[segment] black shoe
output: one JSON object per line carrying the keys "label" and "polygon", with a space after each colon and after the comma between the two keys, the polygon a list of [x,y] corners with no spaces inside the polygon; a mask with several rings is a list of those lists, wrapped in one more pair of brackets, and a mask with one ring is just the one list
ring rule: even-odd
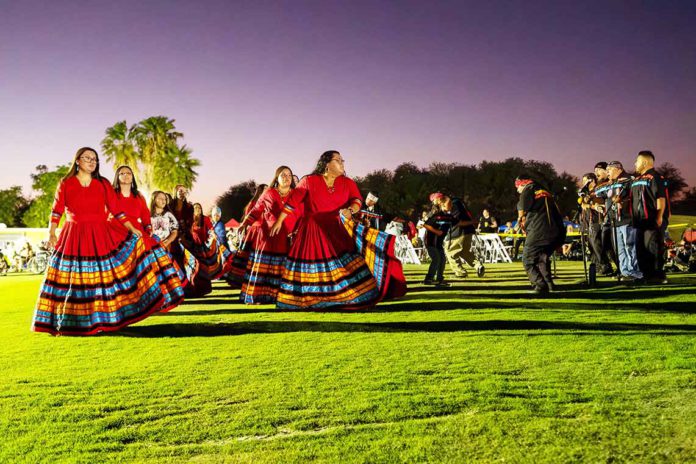
{"label": "black shoe", "polygon": [[622,277],[621,282],[627,285],[641,285],[645,284],[645,279],[643,278],[637,278],[629,276],[626,276]]}
{"label": "black shoe", "polygon": [[432,280],[430,279],[426,279],[421,283],[424,285],[433,285],[436,283]]}
{"label": "black shoe", "polygon": [[448,282],[442,281],[437,281],[439,282],[435,282],[435,287],[441,288],[445,287],[449,287],[451,286]]}
{"label": "black shoe", "polygon": [[545,296],[549,294],[550,293],[549,288],[545,286],[541,287],[540,286],[536,286],[531,290],[528,293],[540,296]]}
{"label": "black shoe", "polygon": [[669,283],[666,277],[662,277],[656,276],[657,277],[653,277],[646,279],[648,283],[654,285],[662,285],[667,284]]}
{"label": "black shoe", "polygon": [[484,277],[485,273],[485,266],[482,265],[478,267],[476,271],[477,272],[477,276],[480,278]]}

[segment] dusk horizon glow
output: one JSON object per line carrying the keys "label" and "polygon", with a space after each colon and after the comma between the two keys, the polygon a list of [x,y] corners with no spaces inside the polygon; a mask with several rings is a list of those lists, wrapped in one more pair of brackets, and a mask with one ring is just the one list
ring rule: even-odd
{"label": "dusk horizon glow", "polygon": [[[332,2],[128,2],[102,4],[73,1],[4,2],[0,31],[0,101],[2,121],[0,151],[13,168],[0,172],[0,189],[21,184],[25,194],[31,194],[31,175],[40,163],[52,167],[68,163],[81,145],[98,149],[106,128],[124,119],[131,125],[147,117],[161,115],[174,119],[183,141],[202,163],[190,198],[207,208],[232,185],[248,180],[267,183],[278,165],[287,164],[300,176],[311,172],[320,153],[335,148],[343,154],[349,176],[361,176],[410,161],[423,168],[434,162],[473,164],[516,157],[550,162],[558,169],[579,177],[600,161],[618,160],[631,167],[639,150],[652,149],[659,164],[670,162],[679,168],[690,186],[696,185],[696,37],[691,30],[696,18],[696,2],[664,2],[560,4],[556,2]],[[112,177],[113,169],[102,161],[102,173]]]}

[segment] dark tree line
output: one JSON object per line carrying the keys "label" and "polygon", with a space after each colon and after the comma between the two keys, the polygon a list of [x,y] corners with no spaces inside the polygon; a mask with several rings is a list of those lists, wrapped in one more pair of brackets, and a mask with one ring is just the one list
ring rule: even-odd
{"label": "dark tree line", "polygon": [[548,188],[555,196],[563,212],[570,215],[574,211],[577,197],[577,178],[566,173],[559,174],[551,163],[517,158],[509,158],[499,162],[484,161],[478,165],[469,165],[454,163],[433,163],[429,167],[422,169],[411,163],[402,164],[393,171],[384,170],[376,171],[355,179],[363,192],[378,192],[381,208],[386,214],[414,220],[421,211],[429,208],[429,194],[438,191],[462,198],[474,214],[479,214],[482,209],[487,208],[501,220],[509,220],[516,217],[517,194],[514,187],[514,179],[521,173],[528,173]]}
{"label": "dark tree line", "polygon": [[[477,165],[470,165],[455,163],[433,163],[426,168],[420,168],[412,163],[403,163],[392,171],[384,169],[371,172],[364,176],[354,178],[364,195],[371,191],[379,196],[379,203],[382,210],[389,218],[395,216],[416,220],[421,211],[429,208],[429,194],[438,191],[462,198],[474,214],[478,214],[486,207],[501,221],[516,219],[516,208],[518,196],[514,187],[514,178],[525,172],[546,186],[555,197],[563,214],[573,217],[577,207],[578,178],[585,173],[580,173],[576,176],[564,172],[558,173],[552,163],[511,157],[503,161],[493,162],[485,161]],[[216,200],[223,213],[223,219],[233,218],[241,220],[243,209],[251,198],[257,185],[256,181],[250,180],[231,187]],[[657,168],[669,181],[670,198],[678,197],[687,185],[679,170],[670,163],[664,163]]]}

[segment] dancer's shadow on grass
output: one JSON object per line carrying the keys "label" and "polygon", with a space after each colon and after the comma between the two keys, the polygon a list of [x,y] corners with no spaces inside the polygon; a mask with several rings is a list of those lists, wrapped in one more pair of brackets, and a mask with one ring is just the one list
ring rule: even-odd
{"label": "dancer's shadow on grass", "polygon": [[523,332],[527,335],[628,335],[643,334],[668,335],[693,335],[696,331],[696,326],[681,324],[597,323],[569,322],[561,321],[508,320],[490,320],[486,321],[434,321],[412,322],[379,322],[371,323],[323,321],[264,321],[210,324],[161,324],[132,326],[118,332],[109,333],[107,336],[162,338],[213,337],[252,334],[263,334],[309,332],[339,333],[346,332],[365,332],[388,333],[419,332],[433,333],[452,332],[502,332],[497,334],[486,334],[500,336],[515,335],[519,332]]}
{"label": "dancer's shadow on grass", "polygon": [[616,303],[576,302],[569,302],[561,300],[536,298],[527,297],[524,302],[520,302],[519,298],[510,297],[506,295],[505,298],[510,301],[493,298],[479,298],[465,301],[437,300],[424,302],[420,301],[386,302],[369,311],[373,313],[393,313],[407,311],[441,311],[464,310],[515,310],[524,311],[528,310],[549,311],[621,311],[680,313],[696,313],[696,305],[689,302],[660,302],[656,303],[635,301]]}

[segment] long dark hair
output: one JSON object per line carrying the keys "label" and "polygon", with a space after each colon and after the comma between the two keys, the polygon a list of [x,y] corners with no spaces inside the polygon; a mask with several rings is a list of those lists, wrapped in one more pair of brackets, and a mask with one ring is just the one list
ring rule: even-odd
{"label": "long dark hair", "polygon": [[156,213],[156,204],[155,202],[157,195],[161,194],[165,196],[165,201],[166,199],[165,206],[163,207],[162,216],[167,212],[171,212],[169,205],[169,199],[167,196],[168,194],[162,191],[158,190],[151,195],[151,199],[149,207],[151,216],[154,216]]}
{"label": "long dark hair", "polygon": [[120,194],[121,190],[119,179],[118,179],[120,171],[125,168],[129,169],[131,173],[132,177],[131,192],[134,197],[138,197],[139,193],[136,180],[132,168],[126,165],[122,165],[116,169],[115,175],[113,180],[112,185],[115,191]]}
{"label": "long dark hair", "polygon": [[326,171],[327,166],[332,160],[335,154],[341,154],[335,150],[328,150],[321,155],[318,160],[315,168],[313,174],[319,175],[323,175]]}
{"label": "long dark hair", "polygon": [[251,199],[244,208],[243,213],[244,214],[246,214],[253,206],[258,200],[263,193],[268,187],[268,185],[264,184],[259,184],[256,188],[252,198]]}
{"label": "long dark hair", "polygon": [[204,223],[204,217],[205,217],[202,206],[200,203],[194,203],[193,206],[193,217],[195,221],[195,213],[196,205],[198,205],[201,211],[201,214],[196,224],[198,227],[202,227]]}
{"label": "long dark hair", "polygon": [[96,150],[90,147],[83,147],[78,149],[75,155],[71,166],[67,174],[63,178],[62,180],[67,180],[68,178],[76,176],[79,169],[77,162],[80,157],[87,151],[91,151],[95,154],[97,161],[95,170],[91,173],[91,177],[98,180],[104,180],[103,176],[100,175],[99,170],[99,156]]}
{"label": "long dark hair", "polygon": [[290,171],[291,176],[292,180],[290,187],[292,189],[296,187],[296,186],[292,169],[287,166],[283,165],[277,168],[274,175],[273,180],[269,183],[269,187],[271,188],[275,188],[279,185],[278,178],[282,171],[286,169]]}

